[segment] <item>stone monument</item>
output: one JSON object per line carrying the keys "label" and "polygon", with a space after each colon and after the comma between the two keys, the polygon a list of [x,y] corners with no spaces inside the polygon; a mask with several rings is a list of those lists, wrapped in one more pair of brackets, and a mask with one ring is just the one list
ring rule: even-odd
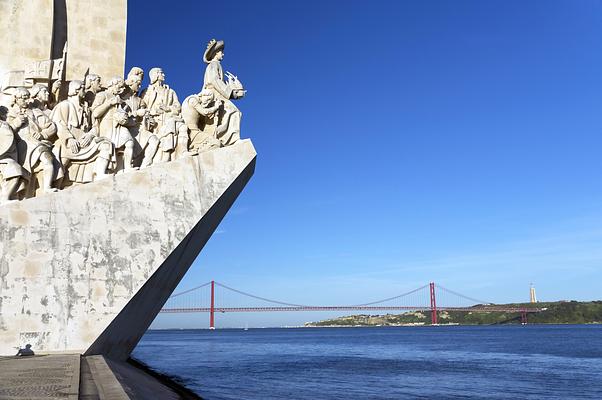
{"label": "stone monument", "polygon": [[231,101],[245,96],[245,90],[236,76],[222,71],[223,41],[209,40],[203,60],[208,63],[202,92],[180,103],[177,94],[166,83],[164,71],[158,67],[148,70],[152,85],[140,92],[144,70],[134,67],[124,80],[126,0],[0,0],[2,19],[0,31],[3,41],[0,45],[0,73],[3,108],[0,127],[0,355],[12,355],[27,346],[37,354],[65,353],[107,357],[116,362],[127,358],[254,172],[256,154],[250,139],[240,139],[240,111]]}

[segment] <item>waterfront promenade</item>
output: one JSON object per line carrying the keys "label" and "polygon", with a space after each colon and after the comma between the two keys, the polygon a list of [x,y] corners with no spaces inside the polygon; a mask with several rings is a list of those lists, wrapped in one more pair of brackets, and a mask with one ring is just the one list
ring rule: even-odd
{"label": "waterfront promenade", "polygon": [[90,356],[82,357],[78,354],[54,354],[23,357],[0,357],[0,400],[31,400],[54,399],[83,400],[109,400],[154,399],[171,400],[200,398],[164,376],[139,368],[140,364],[113,361],[100,356]]}

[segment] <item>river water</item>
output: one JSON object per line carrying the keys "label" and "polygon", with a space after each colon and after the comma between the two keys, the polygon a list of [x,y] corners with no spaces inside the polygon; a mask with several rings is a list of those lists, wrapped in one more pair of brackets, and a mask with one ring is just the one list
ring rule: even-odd
{"label": "river water", "polygon": [[456,326],[421,327],[253,329],[246,330],[157,330],[147,332],[134,352],[134,356],[160,372],[179,377],[181,382],[207,400],[230,399],[262,400],[277,399],[555,399],[602,399],[602,325],[515,325],[511,326],[466,327]]}

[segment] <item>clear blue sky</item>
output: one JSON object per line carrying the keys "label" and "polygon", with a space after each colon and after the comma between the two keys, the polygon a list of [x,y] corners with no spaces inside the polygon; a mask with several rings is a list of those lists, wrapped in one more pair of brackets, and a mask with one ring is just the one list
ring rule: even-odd
{"label": "clear blue sky", "polygon": [[[204,67],[201,54],[211,37],[226,40],[224,69],[237,74],[249,92],[238,104],[243,113],[242,136],[252,138],[258,152],[256,174],[180,285],[180,291],[214,279],[241,290],[291,302],[319,304],[354,304],[391,296],[433,281],[471,296],[497,302],[526,301],[530,282],[534,282],[540,299],[602,299],[602,1],[302,1],[155,2],[129,1],[127,66],[163,67],[169,83],[182,98],[201,89]],[[218,315],[219,326],[294,324],[324,318],[323,314]],[[160,316],[153,326],[207,326],[207,315]]]}

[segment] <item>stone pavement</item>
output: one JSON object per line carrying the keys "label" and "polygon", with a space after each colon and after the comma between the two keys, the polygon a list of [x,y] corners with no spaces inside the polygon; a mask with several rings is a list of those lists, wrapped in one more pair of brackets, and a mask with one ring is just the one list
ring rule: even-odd
{"label": "stone pavement", "polygon": [[53,355],[26,357],[6,357],[0,358],[0,400],[25,399],[29,400],[48,399],[59,399],[78,400],[80,375],[80,355]]}
{"label": "stone pavement", "polygon": [[53,354],[51,355],[38,355],[30,357],[0,357],[0,400],[36,400],[47,399],[82,400],[189,400],[198,400],[202,398],[168,378],[151,370],[137,362],[122,362],[108,359],[99,355],[82,357],[78,354]]}

